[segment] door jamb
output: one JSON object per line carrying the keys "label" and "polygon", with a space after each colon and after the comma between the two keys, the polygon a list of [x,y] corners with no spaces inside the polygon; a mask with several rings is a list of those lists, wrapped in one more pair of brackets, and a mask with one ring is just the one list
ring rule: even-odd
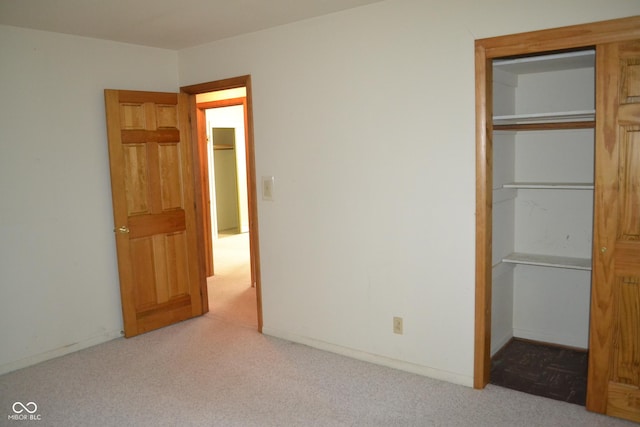
{"label": "door jamb", "polygon": [[476,142],[476,258],[474,362],[474,388],[483,389],[489,381],[491,336],[492,222],[493,147],[492,142],[492,77],[491,62],[494,58],[582,48],[607,43],[636,39],[640,37],[640,17],[631,17],[599,22],[476,40],[475,45]]}
{"label": "door jamb", "polygon": [[[205,276],[207,257],[207,243],[204,199],[205,195],[204,191],[208,191],[208,177],[203,176],[202,162],[206,160],[207,156],[198,142],[198,128],[204,126],[204,121],[198,117],[205,114],[197,107],[195,99],[197,94],[246,87],[245,110],[247,181],[250,252],[252,279],[256,289],[257,307],[258,331],[262,332],[263,323],[258,225],[257,198],[257,189],[255,165],[251,76],[246,75],[237,77],[181,87],[181,92],[188,94],[190,99],[191,125],[191,140],[194,148],[194,164],[197,168],[195,183],[197,189],[196,194],[196,212],[199,225],[199,241],[201,270]],[[208,302],[203,299],[204,311],[208,311]],[[209,236],[211,230],[209,225]]]}

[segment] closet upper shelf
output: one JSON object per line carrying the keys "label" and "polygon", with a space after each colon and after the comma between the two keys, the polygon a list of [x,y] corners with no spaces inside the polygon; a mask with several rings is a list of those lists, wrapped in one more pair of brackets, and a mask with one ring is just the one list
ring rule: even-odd
{"label": "closet upper shelf", "polygon": [[595,110],[580,110],[576,111],[554,112],[493,116],[493,126],[494,130],[542,130],[565,129],[574,129],[595,128]]}
{"label": "closet upper shelf", "polygon": [[502,59],[497,59],[493,61],[493,67],[514,74],[525,74],[541,72],[556,71],[595,67],[595,50],[590,50],[585,50],[559,53],[553,54]]}
{"label": "closet upper shelf", "polygon": [[[528,114],[521,114],[501,115],[493,117],[493,130],[499,130],[523,131],[530,130],[588,129],[595,127],[595,110],[547,112]],[[493,61],[493,68],[515,76],[527,74],[580,69],[595,67],[595,49],[585,50],[513,58],[497,59]]]}

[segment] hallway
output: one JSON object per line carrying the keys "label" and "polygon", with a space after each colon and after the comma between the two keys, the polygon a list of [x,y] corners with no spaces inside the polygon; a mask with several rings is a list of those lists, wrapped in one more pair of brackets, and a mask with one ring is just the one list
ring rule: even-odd
{"label": "hallway", "polygon": [[231,234],[222,234],[213,242],[214,262],[214,276],[207,278],[210,311],[208,315],[226,321],[240,324],[257,329],[257,316],[256,289],[251,286],[251,278],[249,244],[249,233]]}

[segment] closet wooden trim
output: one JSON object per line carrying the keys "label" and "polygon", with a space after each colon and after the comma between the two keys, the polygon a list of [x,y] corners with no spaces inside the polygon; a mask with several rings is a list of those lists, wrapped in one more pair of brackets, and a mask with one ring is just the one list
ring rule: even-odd
{"label": "closet wooden trim", "polygon": [[485,48],[480,44],[476,43],[475,54],[476,74],[475,78],[476,90],[476,279],[475,302],[475,336],[474,359],[474,388],[484,388],[489,381],[490,375],[491,304],[492,259],[491,243],[492,233],[492,201],[493,197],[492,186],[493,161],[491,120],[487,119],[493,116],[493,96],[491,86],[493,75],[491,63],[487,58]]}
{"label": "closet wooden trim", "polygon": [[593,46],[597,44],[609,43],[635,39],[640,36],[640,16],[630,17],[585,24],[581,24],[557,28],[476,40],[476,46],[483,45],[487,58],[493,58],[513,56],[521,56],[543,52],[568,50]]}

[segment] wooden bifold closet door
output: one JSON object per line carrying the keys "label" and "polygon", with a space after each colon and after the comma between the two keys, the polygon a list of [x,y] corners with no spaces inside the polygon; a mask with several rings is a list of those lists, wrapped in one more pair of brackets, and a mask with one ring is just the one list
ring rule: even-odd
{"label": "wooden bifold closet door", "polygon": [[640,40],[626,43],[603,44],[597,47],[597,68],[599,72],[596,89],[598,100],[596,123],[596,167],[594,227],[593,274],[587,409],[640,422]]}

